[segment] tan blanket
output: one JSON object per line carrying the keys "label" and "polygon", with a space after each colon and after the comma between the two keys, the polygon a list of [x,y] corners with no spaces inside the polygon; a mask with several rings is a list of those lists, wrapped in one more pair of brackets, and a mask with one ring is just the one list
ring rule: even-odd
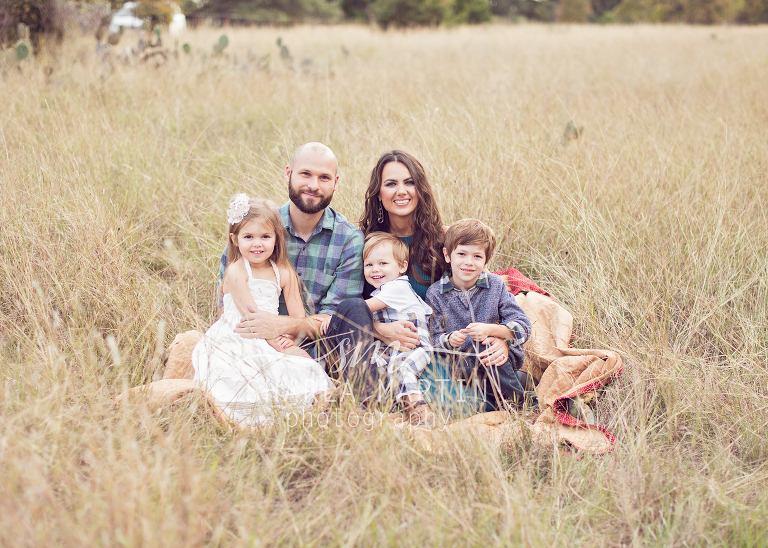
{"label": "tan blanket", "polygon": [[523,368],[538,381],[536,392],[539,400],[540,414],[532,425],[513,414],[501,411],[480,414],[435,430],[412,429],[412,434],[426,449],[439,451],[451,445],[454,435],[471,436],[493,445],[512,444],[528,435],[533,443],[544,445],[567,443],[578,450],[599,454],[612,450],[617,442],[615,436],[605,428],[584,422],[569,414],[567,400],[582,394],[590,393],[607,384],[623,371],[623,363],[618,354],[607,350],[573,349],[569,346],[574,318],[551,298],[534,292],[516,295],[517,302],[530,318],[533,326],[532,335],[525,345],[526,359]]}
{"label": "tan blanket", "polygon": [[[413,436],[428,450],[438,450],[449,442],[445,435],[473,436],[495,446],[508,444],[529,434],[534,443],[549,445],[565,442],[579,450],[600,454],[613,450],[616,440],[612,433],[602,427],[584,422],[569,414],[567,400],[578,395],[590,393],[607,384],[623,371],[623,363],[618,354],[609,350],[575,349],[569,347],[574,318],[551,298],[534,292],[517,294],[516,300],[530,318],[533,326],[532,335],[526,345],[526,360],[523,368],[539,383],[536,389],[541,413],[532,425],[513,414],[499,411],[481,414],[434,430],[412,429]],[[211,417],[229,427],[236,427],[221,411],[203,385],[191,380],[195,376],[190,356],[202,334],[196,331],[189,331],[178,335],[170,346],[163,380],[130,390],[114,400],[118,403],[137,396],[144,396],[153,407],[172,404],[191,393],[199,393]]]}

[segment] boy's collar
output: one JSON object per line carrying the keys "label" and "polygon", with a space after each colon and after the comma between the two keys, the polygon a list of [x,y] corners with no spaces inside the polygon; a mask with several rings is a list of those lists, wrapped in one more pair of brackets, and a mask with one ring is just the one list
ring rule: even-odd
{"label": "boy's collar", "polygon": [[[440,293],[443,294],[452,290],[460,291],[454,286],[450,280],[451,272],[449,268],[443,275],[440,281]],[[489,288],[490,284],[488,278],[488,271],[483,270],[475,283],[474,287]]]}

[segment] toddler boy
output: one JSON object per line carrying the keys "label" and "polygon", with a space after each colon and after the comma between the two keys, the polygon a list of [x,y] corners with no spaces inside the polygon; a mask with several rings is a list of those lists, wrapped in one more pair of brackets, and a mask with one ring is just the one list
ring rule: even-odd
{"label": "toddler boy", "polygon": [[416,327],[421,341],[421,345],[409,352],[402,352],[388,346],[385,350],[374,351],[374,358],[380,370],[386,369],[389,381],[397,400],[401,402],[412,423],[419,424],[432,424],[434,417],[424,399],[417,380],[431,359],[431,347],[428,328],[428,317],[433,311],[414,291],[406,275],[408,264],[408,247],[398,238],[385,232],[375,232],[368,235],[365,241],[363,253],[364,277],[375,289],[366,303],[373,314],[373,321],[385,323],[401,320],[411,321]]}
{"label": "toddler boy", "polygon": [[[496,245],[495,233],[488,226],[476,219],[463,219],[450,226],[446,233],[443,251],[450,268],[427,292],[427,301],[433,309],[430,325],[434,350],[449,349],[454,371],[461,379],[468,380],[474,375],[479,382],[487,403],[496,409],[503,409],[503,401],[522,402],[524,391],[515,371],[523,365],[524,355],[523,345],[531,334],[531,323],[523,310],[519,307],[500,276],[489,272],[485,268],[492,256]],[[491,348],[496,339],[508,340],[509,354],[507,361],[499,363],[503,356]]]}

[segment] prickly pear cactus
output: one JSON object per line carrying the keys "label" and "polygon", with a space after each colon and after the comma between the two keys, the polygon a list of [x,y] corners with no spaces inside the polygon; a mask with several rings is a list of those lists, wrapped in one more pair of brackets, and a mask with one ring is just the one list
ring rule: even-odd
{"label": "prickly pear cactus", "polygon": [[227,35],[221,35],[218,41],[214,46],[214,55],[218,56],[223,54],[224,49],[228,46],[229,42]]}
{"label": "prickly pear cactus", "polygon": [[31,52],[31,44],[25,40],[21,40],[16,44],[15,48],[17,59],[20,62],[27,58]]}

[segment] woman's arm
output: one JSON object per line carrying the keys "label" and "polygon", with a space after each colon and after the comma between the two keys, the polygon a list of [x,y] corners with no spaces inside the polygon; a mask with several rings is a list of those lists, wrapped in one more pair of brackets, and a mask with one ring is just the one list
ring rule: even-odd
{"label": "woman's arm", "polygon": [[420,343],[420,339],[418,335],[416,326],[412,322],[405,320],[398,320],[398,321],[386,323],[374,322],[373,326],[374,332],[374,337],[389,345],[399,342],[401,350],[414,350]]}

